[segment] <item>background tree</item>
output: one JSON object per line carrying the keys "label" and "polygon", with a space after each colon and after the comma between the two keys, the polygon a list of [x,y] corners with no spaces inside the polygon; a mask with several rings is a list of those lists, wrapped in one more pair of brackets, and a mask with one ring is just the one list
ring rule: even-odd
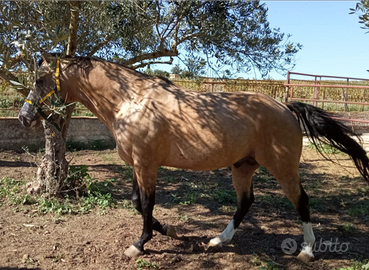
{"label": "background tree", "polygon": [[151,66],[147,66],[147,67],[144,71],[145,74],[152,76],[157,76],[165,78],[169,78],[169,75],[170,73],[166,71],[158,69],[153,70],[149,67]]}
{"label": "background tree", "polygon": [[[0,77],[7,82],[12,82],[16,89],[26,94],[37,76],[36,63],[40,57],[39,50],[55,51],[65,55],[95,56],[110,60],[135,69],[158,63],[172,64],[174,57],[178,57],[181,53],[190,52],[191,57],[186,59],[188,71],[201,74],[205,64],[211,67],[215,72],[219,72],[226,66],[237,72],[248,72],[255,67],[265,76],[272,70],[284,72],[294,66],[294,56],[301,46],[288,41],[288,37],[277,29],[271,29],[267,20],[267,8],[258,1],[85,1],[0,1]],[[65,142],[71,110],[67,109],[65,119],[56,119],[63,128],[58,143],[46,135],[46,147],[54,150],[46,159],[57,165],[54,169],[47,169],[45,173],[51,178],[54,177],[59,184],[54,183],[55,189],[48,193],[57,194],[60,190],[67,168],[61,158],[65,152]],[[57,132],[44,122],[45,130],[50,129],[51,134]]]}
{"label": "background tree", "polygon": [[369,1],[367,0],[362,0],[356,4],[355,8],[350,8],[350,14],[358,14],[359,16],[359,23],[363,26],[360,28],[365,29],[369,29]]}

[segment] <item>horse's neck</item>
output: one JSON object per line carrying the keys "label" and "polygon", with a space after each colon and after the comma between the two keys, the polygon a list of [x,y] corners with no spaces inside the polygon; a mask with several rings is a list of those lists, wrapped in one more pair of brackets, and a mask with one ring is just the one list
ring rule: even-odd
{"label": "horse's neck", "polygon": [[119,112],[123,104],[131,101],[135,96],[141,94],[136,91],[129,91],[132,86],[130,85],[133,80],[138,79],[133,77],[131,73],[126,74],[124,69],[122,73],[117,73],[114,79],[110,78],[107,71],[99,66],[93,69],[86,75],[75,79],[80,80],[80,86],[75,96],[75,100],[83,104],[111,129],[110,125],[114,122],[116,116]]}

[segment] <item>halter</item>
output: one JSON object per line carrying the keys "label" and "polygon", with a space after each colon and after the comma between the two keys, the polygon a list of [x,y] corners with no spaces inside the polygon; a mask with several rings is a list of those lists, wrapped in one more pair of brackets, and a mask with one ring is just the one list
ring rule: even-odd
{"label": "halter", "polygon": [[26,102],[35,107],[40,116],[47,121],[53,124],[58,131],[61,131],[61,128],[55,123],[50,120],[43,111],[40,105],[48,98],[57,92],[61,91],[60,90],[60,60],[61,59],[57,58],[56,63],[56,70],[55,75],[56,85],[54,89],[47,94],[37,102],[33,102],[30,100],[29,99],[25,99],[25,103]]}

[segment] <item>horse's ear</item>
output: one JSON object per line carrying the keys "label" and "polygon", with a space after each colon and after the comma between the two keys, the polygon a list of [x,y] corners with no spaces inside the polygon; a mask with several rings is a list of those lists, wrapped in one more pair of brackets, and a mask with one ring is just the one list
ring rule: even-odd
{"label": "horse's ear", "polygon": [[41,52],[41,55],[42,61],[40,66],[39,69],[44,71],[45,72],[50,72],[54,70],[55,70],[56,60],[56,56],[47,52]]}

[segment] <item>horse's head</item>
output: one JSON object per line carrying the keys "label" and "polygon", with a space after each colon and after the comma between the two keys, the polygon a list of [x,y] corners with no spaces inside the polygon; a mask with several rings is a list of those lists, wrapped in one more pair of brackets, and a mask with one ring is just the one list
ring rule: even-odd
{"label": "horse's head", "polygon": [[31,127],[36,124],[40,117],[47,119],[50,113],[50,109],[49,111],[51,101],[55,98],[61,100],[60,95],[60,81],[59,74],[60,64],[58,59],[54,57],[53,58],[48,55],[43,54],[43,60],[39,69],[40,77],[36,80],[35,87],[29,93],[21,110],[20,110],[18,118],[23,125],[27,127]]}

